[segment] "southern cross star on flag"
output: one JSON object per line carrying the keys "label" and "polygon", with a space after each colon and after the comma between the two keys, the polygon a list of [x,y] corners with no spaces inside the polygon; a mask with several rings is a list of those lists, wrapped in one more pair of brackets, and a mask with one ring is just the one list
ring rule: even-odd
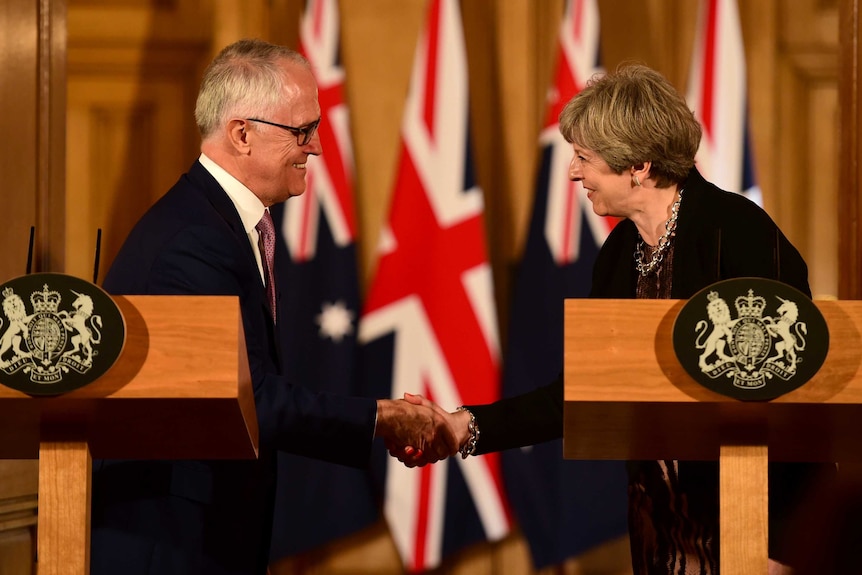
{"label": "southern cross star on flag", "polygon": [[[546,121],[539,137],[540,164],[536,179],[535,197],[526,246],[516,275],[504,369],[503,387],[505,396],[516,396],[555,380],[563,365],[563,307],[565,298],[586,297],[590,291],[592,267],[599,249],[616,221],[595,215],[580,183],[567,179],[574,148],[559,133],[558,117],[565,104],[582,89],[589,78],[600,72],[598,7],[595,0],[568,0],[560,26],[555,74],[548,96]],[[627,481],[623,462],[563,460],[561,439],[522,449],[503,451],[503,471],[509,502],[530,546],[533,563],[537,569],[558,564],[595,546],[626,534]]]}
{"label": "southern cross star on flag", "polygon": [[[319,87],[321,122],[318,132],[323,150],[322,156],[308,158],[306,193],[271,209],[289,258],[287,266],[280,266],[277,281],[283,296],[278,304],[284,308],[282,355],[286,373],[291,380],[321,391],[358,396],[356,327],[360,308],[353,181],[353,161],[347,109],[343,95],[344,73],[340,60],[338,0],[309,0],[301,20],[300,51],[308,58]],[[271,559],[276,560],[302,553],[355,532],[375,522],[380,517],[373,487],[368,472],[279,452]]]}
{"label": "southern cross star on flag", "polygon": [[[455,0],[431,0],[416,51],[401,132],[402,142],[397,176],[388,220],[380,242],[377,266],[360,323],[360,339],[368,392],[399,398],[406,392],[422,394],[450,411],[462,404],[492,402],[500,397],[500,354],[492,278],[485,242],[483,193],[474,180],[470,146],[466,58],[459,3]],[[435,568],[446,556],[474,542],[500,539],[509,532],[509,521],[502,490],[498,453],[464,460],[457,456],[423,468],[407,469],[395,459],[384,458],[384,514],[406,570],[416,572]],[[373,388],[375,381],[386,389]]]}

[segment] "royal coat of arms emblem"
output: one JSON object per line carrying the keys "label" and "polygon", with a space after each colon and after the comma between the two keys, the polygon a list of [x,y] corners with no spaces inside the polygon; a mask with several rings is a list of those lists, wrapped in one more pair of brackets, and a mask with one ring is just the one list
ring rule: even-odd
{"label": "royal coat of arms emblem", "polygon": [[[807,296],[787,285],[776,281],[754,278],[740,278],[713,284],[690,299],[681,311],[674,326],[674,348],[681,363],[694,379],[715,391],[741,399],[771,399],[799,387],[813,376],[825,360],[829,339],[828,329],[820,311]],[[732,301],[734,313],[727,301]]]}
{"label": "royal coat of arms emblem", "polygon": [[41,395],[52,395],[76,389],[98,378],[114,363],[122,349],[125,332],[123,318],[112,299],[99,287],[74,277],[57,274],[35,274],[14,279],[0,287],[3,315],[0,319],[0,383],[27,393]]}

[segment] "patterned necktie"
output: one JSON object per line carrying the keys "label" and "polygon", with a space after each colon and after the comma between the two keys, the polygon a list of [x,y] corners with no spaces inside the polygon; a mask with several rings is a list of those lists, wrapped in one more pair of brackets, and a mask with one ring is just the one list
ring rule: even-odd
{"label": "patterned necktie", "polygon": [[266,282],[266,291],[271,313],[274,321],[276,317],[276,296],[274,272],[275,233],[274,224],[271,216],[269,210],[265,210],[263,216],[257,225],[256,228],[259,233],[260,240],[259,245]]}

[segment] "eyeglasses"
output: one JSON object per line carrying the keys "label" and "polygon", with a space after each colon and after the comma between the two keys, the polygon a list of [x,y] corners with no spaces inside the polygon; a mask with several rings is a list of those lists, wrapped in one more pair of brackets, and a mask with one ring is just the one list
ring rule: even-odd
{"label": "eyeglasses", "polygon": [[262,123],[280,128],[289,131],[296,137],[298,146],[304,146],[308,144],[317,130],[321,120],[320,118],[303,127],[295,127],[276,123],[264,120],[253,118],[249,118],[245,120]]}

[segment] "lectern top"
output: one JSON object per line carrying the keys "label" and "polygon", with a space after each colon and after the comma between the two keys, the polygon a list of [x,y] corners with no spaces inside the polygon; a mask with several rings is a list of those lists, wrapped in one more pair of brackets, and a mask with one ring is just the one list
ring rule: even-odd
{"label": "lectern top", "polygon": [[0,385],[0,458],[33,458],[37,456],[40,437],[46,433],[88,440],[94,458],[252,458],[256,456],[257,428],[253,394],[238,299],[231,296],[116,296],[115,300],[125,319],[127,330],[126,344],[116,364],[96,381],[80,389],[54,397],[34,397]]}

